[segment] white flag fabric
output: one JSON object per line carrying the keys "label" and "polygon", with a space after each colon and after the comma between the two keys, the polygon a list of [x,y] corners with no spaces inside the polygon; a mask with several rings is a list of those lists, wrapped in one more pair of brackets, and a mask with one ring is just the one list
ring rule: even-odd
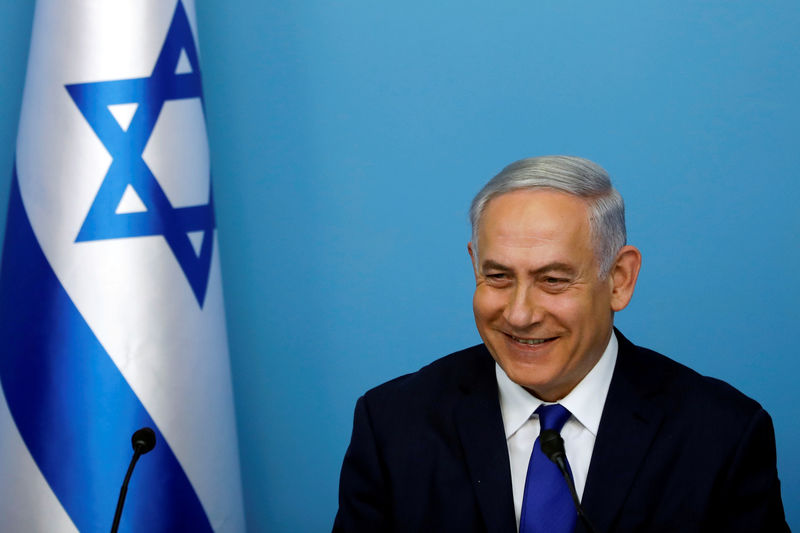
{"label": "white flag fabric", "polygon": [[139,427],[153,427],[157,441],[155,449],[139,460],[129,488],[119,531],[241,531],[245,529],[206,129],[193,1],[139,0],[135,1],[37,0],[0,275],[0,528],[4,531],[109,531],[120,487],[132,453],[131,436]]}

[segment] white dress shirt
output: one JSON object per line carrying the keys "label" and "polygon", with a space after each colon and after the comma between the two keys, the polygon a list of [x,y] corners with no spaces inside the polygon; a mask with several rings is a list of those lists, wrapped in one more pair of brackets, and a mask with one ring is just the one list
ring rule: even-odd
{"label": "white dress shirt", "polygon": [[[565,451],[572,473],[578,497],[582,498],[597,432],[617,357],[618,342],[613,331],[609,342],[600,359],[579,384],[566,396],[558,402],[570,411],[571,415],[560,432],[565,444]],[[496,364],[496,378],[498,383],[500,404],[509,454],[516,521],[518,530],[528,465],[534,443],[540,432],[539,417],[533,412],[544,402],[510,379],[500,366]]]}

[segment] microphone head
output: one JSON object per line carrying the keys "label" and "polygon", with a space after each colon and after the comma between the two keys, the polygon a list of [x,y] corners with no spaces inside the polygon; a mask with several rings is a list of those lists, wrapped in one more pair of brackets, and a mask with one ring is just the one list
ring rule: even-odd
{"label": "microphone head", "polygon": [[132,437],[132,444],[134,451],[139,451],[142,455],[147,453],[155,447],[156,442],[156,438],[154,430],[148,427],[143,427],[135,432]]}
{"label": "microphone head", "polygon": [[559,433],[553,430],[542,430],[539,437],[542,452],[552,461],[558,465],[558,459],[565,457],[564,443]]}

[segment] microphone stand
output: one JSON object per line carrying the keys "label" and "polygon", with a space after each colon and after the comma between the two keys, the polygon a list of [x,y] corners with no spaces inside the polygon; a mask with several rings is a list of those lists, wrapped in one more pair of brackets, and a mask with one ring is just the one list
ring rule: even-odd
{"label": "microphone stand", "polygon": [[572,479],[567,468],[566,459],[563,440],[558,432],[551,430],[543,430],[540,435],[540,442],[542,451],[559,469],[566,482],[573,500],[578,516],[590,533],[597,533],[597,531],[593,526],[585,514],[581,505]]}
{"label": "microphone stand", "polygon": [[155,445],[155,433],[151,428],[145,427],[135,432],[132,438],[132,444],[134,453],[123,482],[120,492],[114,518],[111,529],[111,533],[117,533],[124,503],[126,496],[129,482],[134,468],[140,456],[152,450]]}

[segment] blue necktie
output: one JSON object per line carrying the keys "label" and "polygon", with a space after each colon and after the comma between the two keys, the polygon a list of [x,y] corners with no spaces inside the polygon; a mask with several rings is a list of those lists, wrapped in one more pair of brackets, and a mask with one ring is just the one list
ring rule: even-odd
{"label": "blue necktie", "polygon": [[[577,518],[577,514],[567,485],[557,466],[545,456],[541,449],[540,439],[536,438],[529,463],[526,478],[520,521],[520,533],[569,533],[573,531]],[[549,405],[542,405],[535,411],[539,416],[541,430],[553,430],[559,433],[571,413],[559,403]]]}

